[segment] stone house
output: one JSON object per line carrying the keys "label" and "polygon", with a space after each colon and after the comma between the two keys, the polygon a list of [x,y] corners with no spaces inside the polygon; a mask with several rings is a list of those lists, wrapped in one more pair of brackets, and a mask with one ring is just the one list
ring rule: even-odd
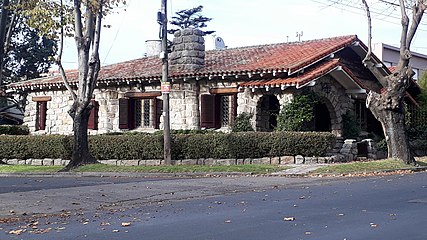
{"label": "stone house", "polygon": [[[339,136],[343,133],[342,115],[348,111],[356,113],[361,126],[367,132],[378,128],[378,124],[365,106],[366,91],[381,91],[381,86],[370,71],[361,64],[368,48],[354,35],[299,42],[273,44],[205,51],[202,33],[196,29],[185,29],[176,33],[170,59],[170,78],[171,82],[170,103],[171,129],[202,129],[206,128],[227,129],[238,114],[245,112],[253,114],[252,125],[258,131],[271,131],[276,123],[276,115],[281,107],[291,102],[294,96],[305,90],[314,91],[322,100],[315,110],[315,130],[320,131],[330,131]],[[93,98],[96,107],[92,111],[89,123],[90,134],[126,131],[154,131],[162,128],[161,58],[154,56],[129,61],[106,66],[101,69]],[[32,134],[72,134],[72,121],[67,112],[72,101],[59,75],[41,78],[7,85],[8,91],[20,91],[26,93],[27,101],[24,116],[24,124],[28,125]],[[67,73],[72,85],[77,86],[77,71]],[[386,75],[391,73],[377,58],[377,64],[380,72]]]}

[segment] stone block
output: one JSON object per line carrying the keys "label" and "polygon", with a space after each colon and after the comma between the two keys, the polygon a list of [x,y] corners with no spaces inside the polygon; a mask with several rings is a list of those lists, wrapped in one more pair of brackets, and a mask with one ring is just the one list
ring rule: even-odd
{"label": "stone block", "polygon": [[25,161],[25,165],[32,165],[32,163],[33,159],[26,159]]}
{"label": "stone block", "polygon": [[26,164],[26,160],[18,160],[18,165],[25,165]]}
{"label": "stone block", "polygon": [[270,164],[270,158],[257,158],[252,160],[252,164]]}
{"label": "stone block", "polygon": [[304,157],[302,155],[298,155],[294,157],[295,161],[295,164],[304,164]]}
{"label": "stone block", "polygon": [[216,162],[217,165],[226,165],[224,166],[236,165],[236,160],[234,159],[218,159]]}
{"label": "stone block", "polygon": [[283,156],[281,157],[280,158],[280,164],[291,164],[295,163],[295,161],[294,156]]}
{"label": "stone block", "polygon": [[273,157],[270,159],[270,163],[273,165],[277,165],[281,164],[281,158],[279,157]]}
{"label": "stone block", "polygon": [[253,160],[254,159],[248,158],[246,159],[244,159],[244,164],[252,164]]}
{"label": "stone block", "polygon": [[38,166],[42,166],[43,164],[43,160],[41,159],[33,159],[31,163],[31,165]]}
{"label": "stone block", "polygon": [[216,164],[216,160],[212,158],[208,158],[203,160],[203,165],[207,165],[209,166],[214,165]]}
{"label": "stone block", "polygon": [[103,164],[113,165],[117,165],[117,161],[119,160],[101,160],[100,162]]}
{"label": "stone block", "polygon": [[151,159],[149,160],[145,160],[145,166],[157,166],[161,165],[161,160]]}
{"label": "stone block", "polygon": [[61,166],[62,164],[62,159],[53,159],[53,165],[56,166]]}
{"label": "stone block", "polygon": [[42,161],[43,166],[53,166],[54,164],[54,159],[43,159],[43,163]]}
{"label": "stone block", "polygon": [[317,157],[305,157],[304,159],[304,163],[307,164],[317,164]]}
{"label": "stone block", "polygon": [[244,163],[244,159],[237,159],[236,161],[236,165],[243,165]]}
{"label": "stone block", "polygon": [[17,165],[19,160],[17,159],[10,159],[8,160],[4,160],[3,162],[10,165]]}
{"label": "stone block", "polygon": [[118,165],[123,166],[138,166],[139,164],[139,160],[120,160],[122,161],[118,161]]}
{"label": "stone block", "polygon": [[62,166],[65,166],[69,164],[70,162],[70,160],[62,160]]}

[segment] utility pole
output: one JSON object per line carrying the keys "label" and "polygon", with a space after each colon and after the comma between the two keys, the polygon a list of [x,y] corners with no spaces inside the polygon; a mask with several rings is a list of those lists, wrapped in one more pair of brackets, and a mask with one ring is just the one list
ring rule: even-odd
{"label": "utility pole", "polygon": [[162,62],[162,77],[161,86],[163,98],[163,107],[164,129],[164,161],[165,165],[171,165],[171,145],[170,122],[170,105],[169,103],[170,99],[170,95],[171,85],[168,79],[168,58],[167,35],[167,22],[168,24],[167,15],[167,0],[161,0],[161,11],[158,15],[158,21],[161,26],[160,32],[160,36],[162,41],[162,51],[160,55]]}

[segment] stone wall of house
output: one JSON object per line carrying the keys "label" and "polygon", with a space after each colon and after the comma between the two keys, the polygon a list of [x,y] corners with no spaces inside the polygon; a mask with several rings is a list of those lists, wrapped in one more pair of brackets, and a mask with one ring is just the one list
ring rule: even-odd
{"label": "stone wall of house", "polygon": [[[183,83],[174,83],[172,86],[172,90],[170,94],[170,107],[171,129],[199,129],[200,125],[199,116],[199,87],[197,83],[181,82]],[[159,128],[163,128],[162,124]]]}
{"label": "stone wall of house", "polygon": [[268,129],[268,121],[269,113],[265,113],[261,107],[261,103],[263,96],[270,95],[276,97],[279,103],[281,108],[293,100],[293,93],[290,91],[282,91],[278,89],[273,89],[268,92],[264,90],[259,89],[253,92],[249,89],[245,89],[244,91],[238,94],[238,106],[237,113],[240,114],[244,112],[249,113],[253,115],[252,122],[252,127],[258,131],[264,131]]}
{"label": "stone wall of house", "polygon": [[[323,98],[323,103],[325,103],[329,111],[330,116],[331,120],[331,125],[332,133],[339,137],[341,136],[342,132],[342,117],[348,110],[353,111],[354,107],[353,101],[348,94],[346,94],[344,87],[335,80],[335,79],[328,75],[324,77],[317,81],[316,85],[311,88],[319,97]],[[325,91],[325,86],[327,86],[328,91]]]}
{"label": "stone wall of house", "polygon": [[[27,100],[27,104],[25,107],[24,119],[23,120],[25,125],[29,127],[30,132],[37,134],[57,134],[62,133],[67,134],[72,132],[72,120],[68,113],[69,107],[73,101],[67,91],[42,91],[40,92],[32,92],[28,94]],[[34,97],[40,97],[42,96],[49,96],[53,99],[47,102],[47,107],[46,126],[45,130],[35,131],[36,123],[36,112],[37,103],[31,99]]]}

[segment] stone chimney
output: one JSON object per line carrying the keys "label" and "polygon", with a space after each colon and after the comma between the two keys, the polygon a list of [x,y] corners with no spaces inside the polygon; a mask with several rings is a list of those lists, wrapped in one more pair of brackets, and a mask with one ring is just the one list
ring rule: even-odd
{"label": "stone chimney", "polygon": [[174,34],[172,49],[170,56],[170,69],[174,71],[194,71],[199,69],[203,67],[205,62],[205,48],[203,34],[202,30],[191,28],[187,28],[185,29],[176,31]]}

